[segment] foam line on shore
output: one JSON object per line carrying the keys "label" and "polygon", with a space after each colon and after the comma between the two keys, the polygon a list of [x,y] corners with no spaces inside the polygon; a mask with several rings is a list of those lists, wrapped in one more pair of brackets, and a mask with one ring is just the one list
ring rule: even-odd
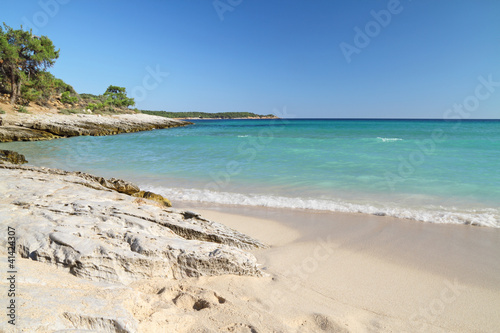
{"label": "foam line on shore", "polygon": [[387,216],[418,221],[435,223],[471,225],[500,228],[500,215],[498,211],[493,209],[473,210],[450,208],[442,209],[438,207],[412,208],[393,205],[382,205],[350,203],[351,202],[318,199],[252,194],[246,194],[195,189],[172,188],[157,186],[145,186],[149,190],[159,193],[173,200],[188,201],[222,204],[280,208],[305,209],[309,210],[354,213],[360,213],[383,216]]}

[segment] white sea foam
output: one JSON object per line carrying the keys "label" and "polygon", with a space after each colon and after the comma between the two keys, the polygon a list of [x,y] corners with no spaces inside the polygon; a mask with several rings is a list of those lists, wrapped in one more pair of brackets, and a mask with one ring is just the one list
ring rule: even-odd
{"label": "white sea foam", "polygon": [[217,192],[209,190],[174,188],[144,186],[149,190],[163,195],[172,200],[200,202],[233,205],[257,206],[264,207],[300,209],[369,214],[383,216],[388,216],[425,222],[455,224],[468,224],[500,228],[500,211],[494,209],[472,210],[460,210],[455,208],[429,207],[418,209],[414,208],[400,207],[393,205],[379,205],[352,203],[338,200],[331,200],[252,194],[247,194],[224,192]]}
{"label": "white sea foam", "polygon": [[239,138],[249,137],[249,135],[238,135]]}
{"label": "white sea foam", "polygon": [[404,139],[400,138],[388,138],[378,137],[376,138],[382,141],[382,142],[386,142],[401,141]]}

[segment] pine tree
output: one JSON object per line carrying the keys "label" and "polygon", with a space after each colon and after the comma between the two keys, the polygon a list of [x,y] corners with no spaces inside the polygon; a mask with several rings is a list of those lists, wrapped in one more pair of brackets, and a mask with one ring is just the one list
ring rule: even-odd
{"label": "pine tree", "polygon": [[15,104],[21,93],[21,88],[24,83],[36,77],[39,73],[44,71],[53,65],[59,56],[59,50],[55,50],[53,43],[48,37],[44,36],[39,37],[32,34],[32,31],[23,31],[21,25],[21,29],[15,30],[3,23],[3,28],[0,26],[0,71],[1,81],[10,83],[10,103]]}

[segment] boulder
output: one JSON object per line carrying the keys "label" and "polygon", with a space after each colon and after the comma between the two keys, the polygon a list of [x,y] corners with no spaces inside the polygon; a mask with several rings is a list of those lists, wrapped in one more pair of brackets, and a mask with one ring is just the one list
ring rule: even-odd
{"label": "boulder", "polygon": [[124,180],[113,178],[111,178],[106,181],[108,185],[104,185],[104,186],[117,191],[118,192],[126,194],[131,195],[140,191],[139,187],[136,185],[130,182]]}
{"label": "boulder", "polygon": [[162,196],[158,194],[152,193],[154,192],[144,191],[138,191],[140,192],[133,193],[132,196],[146,199],[154,201],[162,205],[167,207],[171,207],[172,205],[170,201]]}
{"label": "boulder", "polygon": [[7,162],[7,163],[18,164],[24,164],[28,162],[25,158],[25,156],[16,152],[8,150],[0,150],[0,164]]}

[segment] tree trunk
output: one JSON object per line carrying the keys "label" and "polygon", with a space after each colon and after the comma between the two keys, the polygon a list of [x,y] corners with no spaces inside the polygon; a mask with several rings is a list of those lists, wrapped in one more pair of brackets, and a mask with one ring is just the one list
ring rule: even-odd
{"label": "tree trunk", "polygon": [[13,72],[11,75],[11,97],[10,102],[11,104],[15,104],[16,103],[19,96],[20,90],[21,85],[18,79]]}

